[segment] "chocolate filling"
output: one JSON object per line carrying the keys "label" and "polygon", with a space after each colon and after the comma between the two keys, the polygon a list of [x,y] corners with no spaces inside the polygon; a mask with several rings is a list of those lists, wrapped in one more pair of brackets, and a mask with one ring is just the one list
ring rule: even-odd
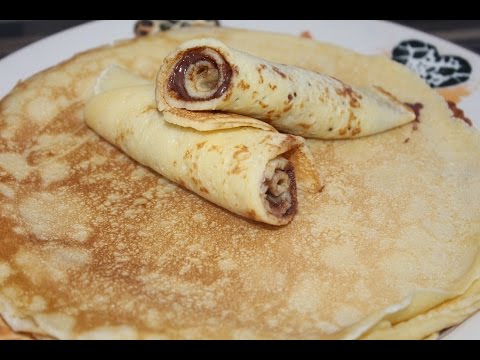
{"label": "chocolate filling", "polygon": [[295,214],[297,210],[297,197],[295,173],[294,168],[292,163],[289,162],[283,170],[277,169],[276,172],[282,172],[288,176],[288,190],[289,197],[285,197],[285,194],[277,192],[277,187],[282,185],[276,183],[272,185],[272,180],[266,181],[265,183],[268,187],[266,194],[266,200],[269,204],[271,213],[278,217],[287,217]]}
{"label": "chocolate filling", "polygon": [[412,128],[414,131],[418,130],[418,126],[420,122],[420,119],[421,111],[424,107],[425,106],[421,103],[405,103],[405,105],[412,109],[415,115],[415,119],[413,120],[413,124]]}
{"label": "chocolate filling", "polygon": [[415,122],[420,122],[420,113],[424,106],[422,103],[405,103],[405,105],[411,108],[415,115],[414,123]]}
{"label": "chocolate filling", "polygon": [[454,117],[462,120],[467,124],[470,126],[473,126],[473,124],[471,120],[467,117],[465,116],[464,111],[457,107],[456,103],[451,101],[447,101],[448,105],[454,116]]}
{"label": "chocolate filling", "polygon": [[[198,47],[186,51],[182,54],[180,59],[176,64],[170,77],[168,83],[169,90],[175,92],[180,99],[190,101],[205,101],[220,97],[225,93],[229,86],[232,74],[232,70],[229,64],[225,60],[221,54],[219,54],[224,61],[222,64],[218,64],[212,57],[204,53],[205,47]],[[218,73],[218,79],[216,83],[211,89],[217,89],[210,97],[191,97],[186,88],[186,75],[189,68],[200,62],[209,62]],[[196,74],[201,74],[204,69],[200,68]]]}

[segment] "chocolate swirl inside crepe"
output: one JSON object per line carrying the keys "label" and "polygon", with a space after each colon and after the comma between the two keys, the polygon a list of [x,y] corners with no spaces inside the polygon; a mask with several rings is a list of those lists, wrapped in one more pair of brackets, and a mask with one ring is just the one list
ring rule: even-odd
{"label": "chocolate swirl inside crepe", "polygon": [[[98,94],[87,103],[85,110],[85,118],[88,125],[110,142],[121,148],[125,153],[169,179],[183,186],[218,205],[242,216],[274,225],[282,225],[291,221],[297,211],[297,192],[295,166],[309,166],[314,177],[318,175],[302,138],[281,134],[271,128],[267,130],[244,126],[213,132],[203,132],[172,124],[166,122],[162,113],[155,108],[155,86],[117,67],[109,67],[99,78],[96,88]],[[310,163],[299,163],[303,159],[310,159]],[[316,192],[321,188],[319,183]]]}
{"label": "chocolate swirl inside crepe", "polygon": [[382,88],[374,85],[367,87],[353,87],[333,77],[296,67],[274,63],[233,49],[213,39],[199,39],[184,43],[174,52],[166,58],[157,79],[157,101],[159,109],[164,110],[170,107],[192,110],[219,110],[253,117],[269,123],[283,132],[315,138],[336,139],[360,137],[377,133],[414,121],[415,116],[412,110]]}
{"label": "chocolate swirl inside crepe", "polygon": [[180,98],[190,101],[199,101],[210,100],[222,96],[227,90],[230,85],[232,74],[232,69],[221,54],[209,48],[203,47],[191,49],[185,52],[176,64],[172,74],[168,80],[168,89],[172,92],[177,93]]}

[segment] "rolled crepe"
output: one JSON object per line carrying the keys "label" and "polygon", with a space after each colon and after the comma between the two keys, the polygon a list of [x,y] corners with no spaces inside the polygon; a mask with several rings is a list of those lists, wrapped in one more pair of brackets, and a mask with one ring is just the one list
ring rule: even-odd
{"label": "rolled crepe", "polygon": [[273,63],[228,47],[215,39],[199,39],[185,42],[174,52],[166,57],[157,78],[157,106],[161,111],[176,108],[194,111],[205,110],[218,110],[248,116],[265,121],[283,132],[314,138],[331,139],[345,139],[375,134],[411,122],[416,118],[411,108],[405,105],[380,87],[358,88],[346,84],[338,79],[297,67]]}
{"label": "rolled crepe", "polygon": [[224,208],[244,217],[274,225],[283,225],[291,221],[297,211],[297,180],[309,191],[319,191],[321,187],[317,171],[303,139],[295,136],[280,134],[273,129],[267,130],[243,126],[214,131],[203,132],[166,122],[162,113],[157,110],[155,103],[155,85],[134,77],[119,68],[112,68],[102,75],[96,87],[97,94],[85,106],[85,120],[89,126],[108,141],[142,164],[149,167],[161,175]]}

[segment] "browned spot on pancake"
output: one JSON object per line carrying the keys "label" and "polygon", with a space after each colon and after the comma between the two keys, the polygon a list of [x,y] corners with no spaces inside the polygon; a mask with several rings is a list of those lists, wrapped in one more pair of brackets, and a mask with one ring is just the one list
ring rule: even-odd
{"label": "browned spot on pancake", "polygon": [[360,102],[359,101],[362,97],[360,93],[355,92],[350,86],[342,82],[342,88],[340,89],[336,89],[336,93],[341,96],[348,98],[350,106],[354,107],[355,108],[360,106]]}
{"label": "browned spot on pancake", "polygon": [[263,108],[267,108],[269,106],[261,101],[259,101],[259,105]]}
{"label": "browned spot on pancake", "polygon": [[116,136],[115,141],[116,144],[122,144],[129,136],[133,134],[133,130],[131,129],[124,129],[126,130],[122,131]]}
{"label": "browned spot on pancake", "polygon": [[287,112],[292,108],[293,104],[291,104],[287,105],[285,108],[284,106],[283,112]]}
{"label": "browned spot on pancake", "polygon": [[348,123],[349,127],[350,127],[352,123],[356,120],[357,120],[357,118],[353,111],[350,111]]}
{"label": "browned spot on pancake", "polygon": [[293,97],[292,93],[291,95],[290,93],[287,98],[288,98],[288,101],[292,101]]}
{"label": "browned spot on pancake", "polygon": [[303,101],[300,105],[300,108],[303,109],[304,108],[304,104]]}
{"label": "browned spot on pancake", "polygon": [[361,128],[359,127],[355,128],[352,130],[352,137],[357,135],[357,134],[361,133]]}
{"label": "browned spot on pancake", "polygon": [[203,147],[207,142],[208,141],[204,141],[200,143],[199,142],[196,146],[198,150],[199,149],[203,148]]}
{"label": "browned spot on pancake", "polygon": [[[357,118],[353,112],[354,111],[350,111],[349,116],[349,118],[347,123],[344,127],[339,130],[339,135],[343,136],[350,132],[350,136],[353,137],[361,132],[361,129],[358,122]],[[357,127],[354,127],[355,123],[356,121],[357,123]],[[329,131],[333,130],[329,127]]]}
{"label": "browned spot on pancake", "polygon": [[192,153],[190,149],[188,149],[184,154],[183,158],[184,160],[191,159],[192,157]]}
{"label": "browned spot on pancake", "polygon": [[27,82],[20,80],[19,80],[15,86],[15,90],[17,91],[21,91],[26,89],[28,87]]}
{"label": "browned spot on pancake", "polygon": [[275,72],[281,76],[282,78],[286,79],[287,77],[288,76],[279,69],[277,68],[279,67],[273,66],[272,68],[274,72]]}
{"label": "browned spot on pancake", "polygon": [[237,86],[238,87],[244,90],[246,90],[250,88],[250,85],[247,83],[242,79]]}
{"label": "browned spot on pancake", "polygon": [[243,145],[238,145],[234,147],[236,149],[232,156],[236,161],[236,163],[234,167],[229,172],[228,170],[228,174],[237,174],[241,173],[244,169],[241,165],[242,161],[246,160],[249,156],[249,150],[247,146]]}
{"label": "browned spot on pancake", "polygon": [[408,143],[410,140],[410,138],[406,138],[403,142],[404,143]]}
{"label": "browned spot on pancake", "polygon": [[209,193],[208,189],[206,189],[206,188],[202,186],[202,187],[199,188],[200,191],[207,194]]}
{"label": "browned spot on pancake", "polygon": [[309,31],[304,31],[300,33],[300,37],[304,38],[313,39],[313,37]]}
{"label": "browned spot on pancake", "polygon": [[298,125],[305,130],[308,130],[311,126],[310,124],[302,123],[298,124]]}
{"label": "browned spot on pancake", "polygon": [[258,92],[257,91],[253,91],[252,95],[252,99],[254,99],[258,94]]}
{"label": "browned spot on pancake", "polygon": [[192,175],[192,179],[191,177],[193,183],[198,186],[200,186],[202,184],[201,180],[193,176]]}
{"label": "browned spot on pancake", "polygon": [[260,144],[263,144],[269,142],[272,138],[272,136],[270,135],[266,135],[260,142]]}
{"label": "browned spot on pancake", "polygon": [[238,163],[233,169],[228,172],[228,174],[232,175],[239,174],[242,172],[243,169]]}
{"label": "browned spot on pancake", "polygon": [[269,123],[274,120],[278,118],[278,114],[276,114],[276,110],[274,109],[267,111],[267,116],[262,120]]}
{"label": "browned spot on pancake", "polygon": [[177,161],[173,161],[173,166],[176,166],[177,165]]}
{"label": "browned spot on pancake", "polygon": [[64,87],[58,86],[51,86],[53,87],[49,87],[50,93],[50,97],[54,100],[58,100],[62,98],[66,98],[70,100],[75,100],[75,94],[73,90],[71,89],[65,89]]}
{"label": "browned spot on pancake", "polygon": [[276,85],[270,83],[268,84],[270,88],[270,89],[274,91],[277,87]]}
{"label": "browned spot on pancake", "polygon": [[238,159],[239,155],[243,153],[248,153],[249,151],[247,146],[243,145],[238,145],[234,147],[236,148],[234,149],[238,149],[233,153],[233,158]]}
{"label": "browned spot on pancake", "polygon": [[227,102],[230,97],[232,96],[233,92],[232,90],[231,92],[231,87],[226,91],[228,92],[224,93],[222,100],[222,102]]}
{"label": "browned spot on pancake", "polygon": [[259,74],[259,84],[263,84],[264,83],[264,79],[262,74],[262,70],[266,68],[267,67],[263,64],[262,64],[257,67],[257,71]]}
{"label": "browned spot on pancake", "polygon": [[257,216],[256,212],[252,209],[248,210],[246,213],[247,217],[251,218],[252,219],[256,219],[257,217]]}
{"label": "browned spot on pancake", "polygon": [[215,151],[220,153],[222,149],[219,146],[215,145],[211,145],[208,149],[209,152]]}

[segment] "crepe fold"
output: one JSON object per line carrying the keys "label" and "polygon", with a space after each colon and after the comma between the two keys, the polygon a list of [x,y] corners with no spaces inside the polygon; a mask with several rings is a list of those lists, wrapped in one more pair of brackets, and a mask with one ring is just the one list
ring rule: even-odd
{"label": "crepe fold", "polygon": [[160,110],[176,108],[194,111],[217,110],[249,116],[266,122],[283,132],[314,138],[327,139],[346,139],[369,135],[385,131],[413,121],[416,117],[411,108],[401,102],[380,86],[362,87],[353,87],[333,77],[296,67],[271,62],[228,47],[215,39],[206,38],[188,41],[179,46],[173,53],[166,57],[157,78],[157,105]]}
{"label": "crepe fold", "polygon": [[85,108],[85,122],[100,135],[142,164],[149,167],[166,178],[192,191],[206,199],[241,216],[273,225],[284,225],[292,220],[297,211],[297,177],[309,191],[319,191],[321,187],[313,160],[302,138],[278,133],[272,128],[266,130],[243,126],[217,131],[203,132],[169,123],[155,107],[155,85],[113,66],[100,76],[96,89],[98,94],[89,101]]}

